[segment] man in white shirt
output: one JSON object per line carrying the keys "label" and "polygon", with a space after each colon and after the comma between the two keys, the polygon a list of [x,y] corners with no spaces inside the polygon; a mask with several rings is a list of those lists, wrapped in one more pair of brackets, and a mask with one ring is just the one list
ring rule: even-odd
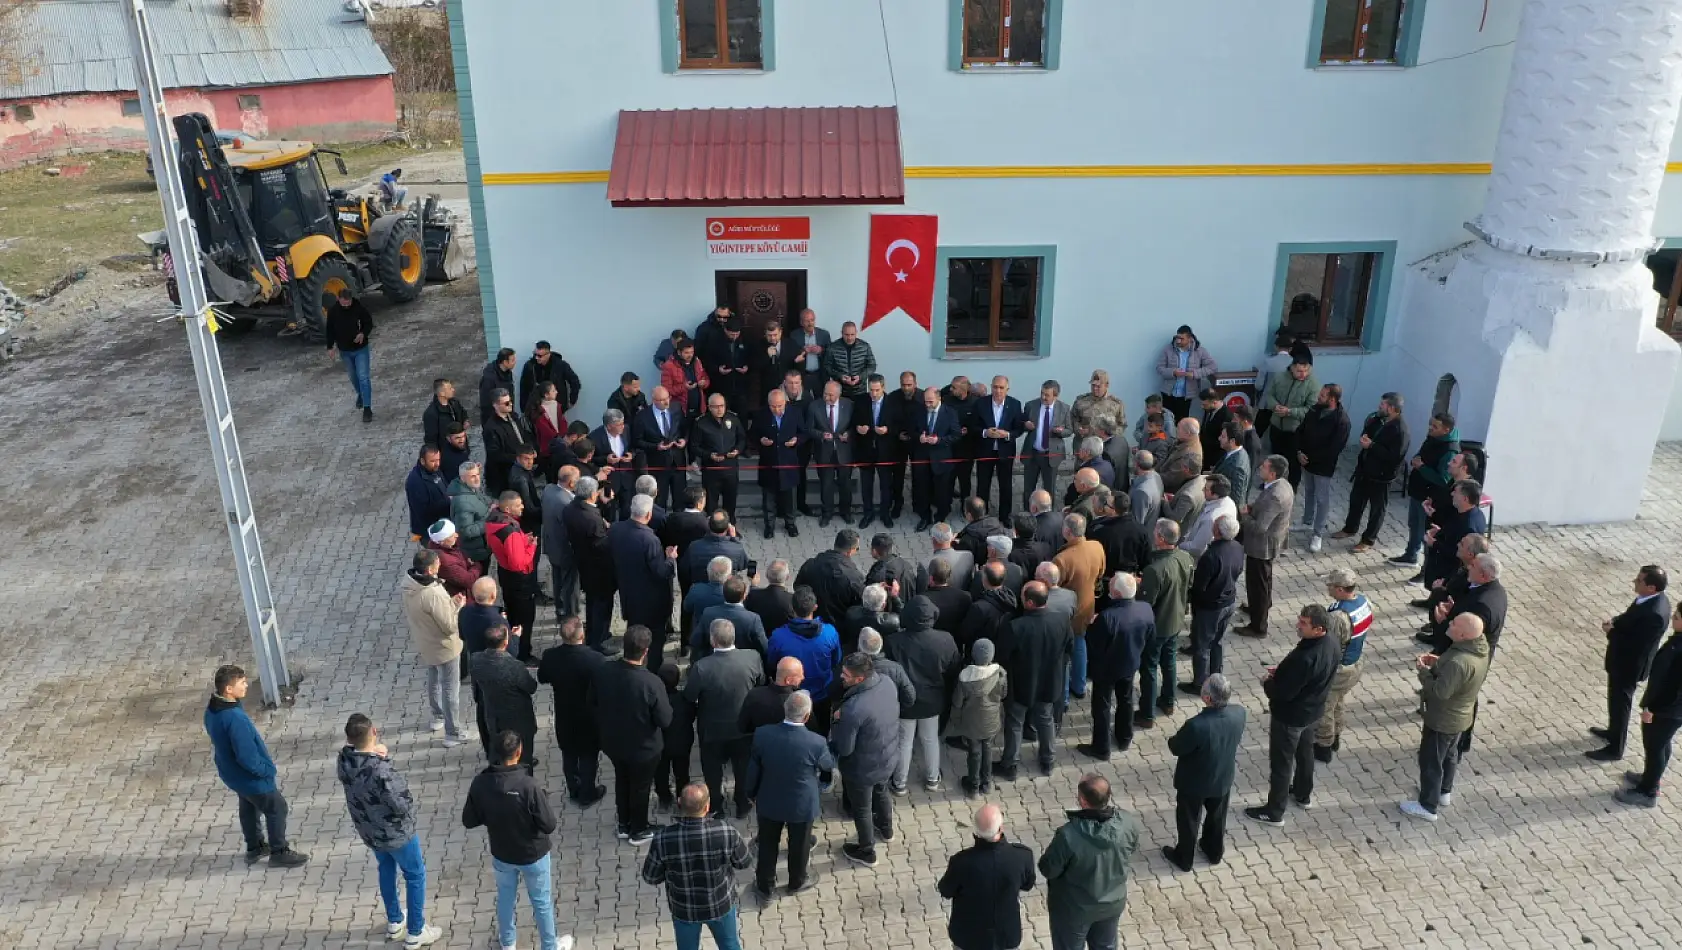
{"label": "man in white shirt", "polygon": [[1205,504],[1198,518],[1179,544],[1180,548],[1190,553],[1194,560],[1200,557],[1212,541],[1215,521],[1222,516],[1230,516],[1236,520],[1238,516],[1237,506],[1230,496],[1232,489],[1231,483],[1224,475],[1212,474],[1204,480],[1204,492]]}

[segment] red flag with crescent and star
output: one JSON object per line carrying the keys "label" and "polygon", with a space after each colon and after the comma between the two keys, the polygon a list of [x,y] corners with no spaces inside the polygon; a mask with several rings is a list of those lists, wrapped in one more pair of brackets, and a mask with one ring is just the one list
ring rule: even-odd
{"label": "red flag with crescent and star", "polygon": [[865,309],[862,327],[866,328],[900,308],[926,331],[932,329],[932,308],[935,285],[937,217],[933,215],[875,214],[871,218]]}

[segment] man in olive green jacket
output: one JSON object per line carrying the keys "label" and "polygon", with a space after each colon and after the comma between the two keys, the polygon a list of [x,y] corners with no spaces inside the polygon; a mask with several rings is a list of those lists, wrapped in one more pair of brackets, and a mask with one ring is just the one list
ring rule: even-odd
{"label": "man in olive green jacket", "polygon": [[1491,653],[1482,618],[1473,612],[1457,615],[1447,631],[1452,644],[1441,656],[1419,655],[1416,664],[1425,706],[1423,734],[1419,753],[1420,783],[1418,798],[1400,803],[1402,813],[1428,822],[1437,820],[1439,807],[1449,803],[1459,756],[1460,735],[1472,727],[1477,697],[1487,675]]}
{"label": "man in olive green jacket", "polygon": [[1152,728],[1156,710],[1166,715],[1173,713],[1176,678],[1177,641],[1187,624],[1188,594],[1195,563],[1191,555],[1177,547],[1180,535],[1179,525],[1165,517],[1158,520],[1153,531],[1151,560],[1143,567],[1136,600],[1150,605],[1155,615],[1155,634],[1146,644],[1140,663],[1140,700],[1134,723],[1136,728]]}
{"label": "man in olive green jacket", "polygon": [[1274,453],[1287,458],[1289,469],[1288,480],[1294,490],[1300,483],[1302,472],[1297,446],[1297,431],[1308,412],[1317,402],[1320,386],[1312,371],[1312,363],[1303,361],[1309,358],[1306,349],[1298,354],[1286,373],[1274,373],[1270,381],[1262,403],[1263,412],[1270,421],[1269,435]]}
{"label": "man in olive green jacket", "polygon": [[1069,821],[1057,831],[1037,865],[1047,881],[1052,950],[1113,950],[1117,945],[1119,919],[1125,908],[1129,863],[1141,842],[1142,826],[1135,815],[1112,806],[1110,782],[1094,773],[1082,778],[1077,790],[1078,809],[1066,812]]}

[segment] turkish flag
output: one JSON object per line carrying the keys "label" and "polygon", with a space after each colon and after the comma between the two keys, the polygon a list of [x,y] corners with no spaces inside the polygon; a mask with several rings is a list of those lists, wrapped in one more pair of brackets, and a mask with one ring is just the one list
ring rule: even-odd
{"label": "turkish flag", "polygon": [[901,309],[927,331],[931,330],[936,261],[937,217],[933,215],[876,214],[871,217],[867,287],[863,327],[867,328],[897,309]]}

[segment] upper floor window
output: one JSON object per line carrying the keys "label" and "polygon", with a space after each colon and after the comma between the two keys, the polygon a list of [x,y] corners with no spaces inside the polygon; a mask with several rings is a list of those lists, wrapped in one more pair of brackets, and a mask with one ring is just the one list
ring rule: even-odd
{"label": "upper floor window", "polygon": [[964,66],[983,65],[1046,65],[1046,40],[1047,0],[963,0],[962,62]]}
{"label": "upper floor window", "polygon": [[679,33],[680,69],[698,69],[763,68],[761,0],[677,0],[677,14]]}
{"label": "upper floor window", "polygon": [[1322,0],[1324,7],[1320,24],[1319,63],[1399,63],[1403,61],[1404,32],[1407,26],[1404,9],[1412,0]]}
{"label": "upper floor window", "polygon": [[1370,251],[1322,254],[1290,254],[1287,266],[1284,287],[1284,326],[1295,334],[1315,343],[1357,345],[1362,341],[1369,305],[1381,255]]}

